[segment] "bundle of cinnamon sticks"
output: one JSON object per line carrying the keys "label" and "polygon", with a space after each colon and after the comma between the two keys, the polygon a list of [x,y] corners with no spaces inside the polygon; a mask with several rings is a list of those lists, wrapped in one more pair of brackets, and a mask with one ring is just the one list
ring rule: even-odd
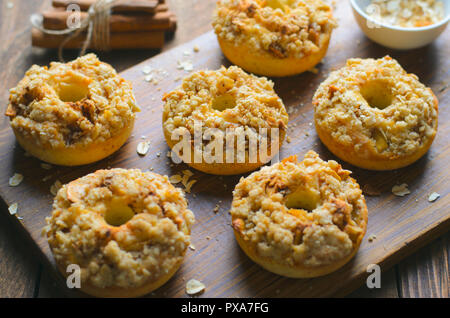
{"label": "bundle of cinnamon sticks", "polygon": [[[162,48],[164,44],[165,32],[174,32],[176,28],[177,22],[175,14],[170,11],[164,0],[117,0],[114,4],[111,10],[109,27],[110,31],[109,44],[109,49],[133,49],[140,48],[149,49]],[[80,15],[81,21],[88,15],[87,10],[97,0],[52,0],[52,7],[49,11],[42,12],[42,25],[44,29],[51,30],[63,30],[67,28],[67,22],[73,12],[67,10],[70,4],[78,5],[81,10]],[[68,35],[56,35],[46,33],[36,28],[32,28],[32,42],[33,46],[48,48],[58,48]],[[86,32],[82,32],[65,44],[64,48],[81,48],[86,38]]]}

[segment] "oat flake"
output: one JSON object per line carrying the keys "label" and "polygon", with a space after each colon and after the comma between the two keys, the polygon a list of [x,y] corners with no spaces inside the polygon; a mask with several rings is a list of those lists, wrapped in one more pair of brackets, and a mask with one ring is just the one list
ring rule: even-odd
{"label": "oat flake", "polygon": [[440,199],[440,194],[436,192],[434,192],[431,194],[430,195],[428,199],[429,202],[433,202],[437,200],[439,197]]}
{"label": "oat flake", "polygon": [[46,170],[50,170],[52,167],[52,165],[46,163],[42,163],[40,164],[41,168],[42,168]]}
{"label": "oat flake", "polygon": [[176,174],[172,176],[169,179],[169,180],[172,184],[176,184],[181,182],[182,181],[182,177],[180,175]]}
{"label": "oat flake", "polygon": [[10,178],[9,179],[9,185],[13,187],[18,186],[23,180],[24,176],[18,173],[16,173]]}
{"label": "oat flake", "polygon": [[396,185],[392,187],[392,193],[397,196],[402,197],[406,195],[411,193],[409,189],[408,190],[408,185],[405,183],[404,183],[400,185]]}
{"label": "oat flake", "polygon": [[145,156],[147,153],[150,147],[149,142],[140,142],[137,147],[137,153],[142,156]]}
{"label": "oat flake", "polygon": [[194,295],[199,293],[205,290],[205,285],[199,281],[194,279],[192,279],[188,281],[186,285],[186,293],[189,295]]}
{"label": "oat flake", "polygon": [[8,210],[11,215],[15,215],[17,213],[18,207],[18,203],[15,203],[11,204],[8,208]]}

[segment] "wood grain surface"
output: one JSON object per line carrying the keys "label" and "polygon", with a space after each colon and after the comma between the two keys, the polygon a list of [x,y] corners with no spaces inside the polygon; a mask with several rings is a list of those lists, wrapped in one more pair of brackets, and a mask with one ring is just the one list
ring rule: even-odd
{"label": "wood grain surface", "polygon": [[[203,281],[208,288],[202,297],[253,297],[262,296],[285,297],[345,295],[357,287],[367,278],[366,265],[377,262],[386,273],[383,277],[384,293],[375,292],[376,296],[393,297],[434,296],[448,297],[448,235],[435,241],[430,247],[411,257],[391,270],[387,269],[438,235],[448,231],[450,199],[448,181],[450,172],[446,164],[449,153],[449,114],[444,111],[449,102],[448,81],[450,77],[448,56],[450,51],[448,31],[435,43],[425,48],[407,52],[390,51],[367,41],[357,27],[345,2],[336,11],[341,24],[334,34],[328,55],[319,68],[319,74],[307,73],[296,77],[276,80],[275,88],[287,106],[296,106],[291,118],[289,134],[293,141],[282,148],[281,158],[293,154],[302,154],[311,149],[318,151],[324,159],[335,159],[321,144],[316,136],[312,122],[311,98],[316,88],[332,69],[342,66],[348,57],[380,57],[388,54],[398,59],[405,69],[418,75],[424,83],[432,88],[440,100],[440,125],[438,135],[429,153],[412,166],[392,172],[368,172],[344,164],[361,184],[370,184],[383,192],[380,197],[367,197],[369,212],[369,228],[365,239],[355,259],[338,272],[318,279],[298,280],[286,279],[263,270],[248,259],[235,243],[230,226],[229,210],[232,189],[240,177],[215,177],[196,172],[195,178],[199,180],[188,199],[197,219],[191,238],[197,250],[188,252],[184,265],[174,278],[156,292],[154,296],[170,296],[183,297],[185,282],[192,277]],[[187,167],[183,165],[171,167],[165,155],[168,149],[161,132],[161,95],[179,84],[175,79],[186,74],[176,68],[177,60],[191,59],[196,69],[206,68],[214,69],[228,62],[222,57],[213,33],[209,33],[189,43],[167,52],[126,71],[122,75],[133,82],[137,99],[143,110],[138,119],[134,135],[119,152],[99,163],[74,169],[55,167],[49,171],[40,168],[40,163],[32,158],[24,157],[23,152],[15,142],[7,121],[2,119],[0,130],[0,140],[2,167],[0,174],[0,194],[7,205],[19,201],[19,215],[23,217],[21,223],[2,209],[1,218],[11,222],[13,229],[5,233],[5,239],[20,235],[12,246],[0,244],[0,255],[13,255],[6,265],[0,262],[1,279],[7,277],[8,289],[0,289],[4,296],[36,296],[36,285],[40,296],[53,296],[62,294],[78,295],[53,286],[59,276],[44,269],[53,263],[45,240],[40,235],[45,216],[49,215],[52,198],[48,187],[57,179],[66,182],[100,168],[117,167],[136,167],[145,170],[151,167],[158,173],[171,175]],[[24,65],[23,58],[47,65],[49,56],[33,54],[28,50],[26,54],[13,54],[20,51],[2,52],[2,57],[12,62],[5,65],[10,76],[1,78],[5,87],[12,87],[23,74],[23,69],[14,68],[11,63]],[[146,83],[141,69],[145,64],[167,70],[170,74],[157,85]],[[18,255],[12,252],[24,248],[27,236],[36,242],[42,253],[38,253],[45,264],[41,275],[38,263],[32,254]],[[389,192],[393,184],[407,182],[412,193],[404,198],[395,197]],[[134,151],[143,134],[151,143],[151,152],[141,159]],[[8,178],[15,172],[21,172],[26,178],[18,188],[8,187]],[[1,21],[2,40],[12,30],[13,21]],[[28,48],[25,41],[8,42],[6,47],[16,50]],[[204,1],[191,1],[191,9],[203,5],[201,12],[212,7]],[[441,198],[432,204],[427,201],[428,195],[435,191],[441,194]],[[194,45],[200,46],[200,51],[187,58],[182,52],[191,51]],[[14,31],[16,37],[29,36],[25,27]],[[188,32],[183,17],[179,15],[181,33]],[[374,233],[378,238],[369,244],[367,237]],[[374,296],[362,291],[351,296]],[[212,212],[219,200],[221,208],[218,213]],[[42,183],[42,178],[51,174],[53,179]],[[115,52],[104,60],[112,59],[121,55]],[[3,94],[1,102],[6,104],[7,94]],[[132,61],[143,60],[138,53]],[[4,16],[4,3],[2,3],[0,16]],[[189,6],[188,2],[179,2],[180,6]],[[14,290],[14,278],[20,286]],[[16,264],[21,265],[9,271]]]}

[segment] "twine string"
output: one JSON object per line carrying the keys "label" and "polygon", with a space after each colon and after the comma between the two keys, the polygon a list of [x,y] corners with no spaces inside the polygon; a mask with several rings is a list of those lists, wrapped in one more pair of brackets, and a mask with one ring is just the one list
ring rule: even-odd
{"label": "twine string", "polygon": [[116,0],[98,0],[89,7],[87,17],[81,21],[79,25],[76,29],[68,27],[68,28],[61,30],[51,30],[43,27],[43,17],[39,14],[33,14],[30,19],[32,26],[36,28],[45,34],[54,35],[68,35],[61,43],[58,49],[58,57],[61,62],[64,62],[63,55],[64,46],[71,40],[77,37],[81,32],[87,31],[87,35],[80,52],[80,56],[84,55],[88,47],[92,47],[93,49],[107,51],[110,49],[110,24],[111,8]]}

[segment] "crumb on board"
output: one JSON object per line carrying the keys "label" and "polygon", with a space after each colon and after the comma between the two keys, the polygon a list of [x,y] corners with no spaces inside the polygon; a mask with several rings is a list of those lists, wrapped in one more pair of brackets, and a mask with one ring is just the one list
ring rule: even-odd
{"label": "crumb on board", "polygon": [[137,147],[137,153],[141,156],[145,156],[149,150],[150,146],[149,142],[145,141],[141,142],[140,142]]}
{"label": "crumb on board", "polygon": [[50,170],[52,169],[52,165],[47,163],[42,163],[40,164],[41,168],[42,168],[46,170]]}
{"label": "crumb on board", "polygon": [[10,213],[12,215],[16,215],[16,214],[18,210],[18,203],[14,203],[12,204],[8,207],[9,214]]}
{"label": "crumb on board", "polygon": [[195,279],[190,279],[186,284],[186,293],[189,295],[195,295],[200,293],[204,291],[206,287],[203,283]]}
{"label": "crumb on board", "polygon": [[398,185],[394,185],[392,188],[392,193],[396,196],[403,197],[411,193],[409,189],[408,190],[408,185],[405,183]]}
{"label": "crumb on board", "polygon": [[428,198],[428,200],[429,202],[433,202],[440,198],[440,194],[436,192],[434,192],[430,194]]}
{"label": "crumb on board", "polygon": [[18,173],[16,173],[11,177],[9,179],[9,186],[14,187],[18,186],[23,180],[23,175]]}
{"label": "crumb on board", "polygon": [[174,174],[176,175],[173,175],[169,177],[169,181],[173,184],[177,184],[181,182],[182,181],[182,177],[178,174]]}

